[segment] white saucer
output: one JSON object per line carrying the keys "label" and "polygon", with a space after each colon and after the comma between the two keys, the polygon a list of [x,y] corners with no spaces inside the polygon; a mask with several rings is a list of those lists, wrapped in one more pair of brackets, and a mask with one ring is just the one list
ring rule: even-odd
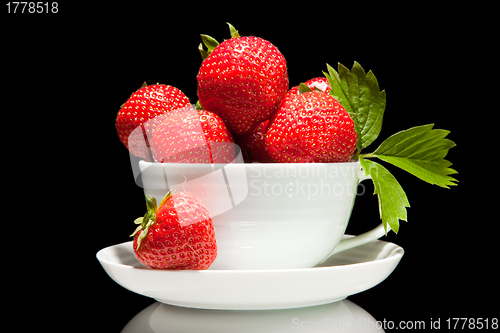
{"label": "white saucer", "polygon": [[294,308],[332,303],[375,286],[387,278],[398,264],[404,253],[404,249],[395,244],[382,241],[374,241],[367,244],[336,254],[323,263],[313,268],[264,270],[219,270],[191,271],[161,270],[150,269],[141,265],[134,256],[131,242],[122,243],[102,249],[97,254],[97,258],[110,277],[123,287],[139,294],[153,298],[162,303],[192,308],[235,310],[257,310]]}

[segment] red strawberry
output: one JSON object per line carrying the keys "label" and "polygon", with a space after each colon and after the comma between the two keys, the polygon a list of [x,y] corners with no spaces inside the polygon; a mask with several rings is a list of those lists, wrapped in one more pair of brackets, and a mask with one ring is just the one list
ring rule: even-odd
{"label": "red strawberry", "polygon": [[134,93],[131,96],[122,106],[116,118],[116,128],[121,141],[133,155],[144,158],[150,157],[149,156],[142,131],[137,131],[129,138],[132,131],[143,124],[147,121],[159,115],[191,104],[189,100],[178,88],[167,85],[156,84],[142,87]]}
{"label": "red strawberry", "polygon": [[266,132],[269,121],[270,120],[266,120],[253,129],[250,133],[243,135],[235,137],[237,142],[244,153],[244,158],[245,162],[249,163],[254,162],[266,163],[270,163],[274,162],[269,153],[265,144],[265,140]]}
{"label": "red strawberry", "polygon": [[147,196],[147,205],[148,211],[144,217],[136,219],[135,223],[140,225],[132,235],[134,236],[133,247],[136,258],[144,265],[151,268],[193,270],[205,270],[213,263],[217,255],[217,248],[213,223],[208,211],[197,197],[188,192],[177,192],[173,194],[169,192],[161,202],[158,209],[155,198]]}
{"label": "red strawberry", "polygon": [[[157,162],[184,163],[231,163],[235,158],[235,145],[231,134],[220,117],[212,112],[204,110],[195,110],[191,107],[187,107],[156,118],[154,121],[156,123],[151,142],[151,146],[154,158]],[[148,122],[147,126],[149,129],[150,125]]]}
{"label": "red strawberry", "polygon": [[271,119],[266,134],[266,144],[271,157],[277,162],[287,163],[321,162],[325,163],[334,162],[345,162],[349,160],[356,148],[357,137],[352,119],[339,102],[328,94],[316,92],[307,92],[285,100]]}
{"label": "red strawberry", "polygon": [[232,133],[241,134],[248,133],[260,123],[270,118],[271,114],[277,109],[288,89],[289,83],[285,58],[275,46],[268,41],[257,37],[234,37],[219,44],[203,62],[197,76],[198,86],[198,97],[202,107],[220,115]]}
{"label": "red strawberry", "polygon": [[[272,163],[274,161],[270,155],[265,144],[265,140],[266,132],[269,120],[261,123],[249,133],[245,135],[234,137],[244,152],[245,162],[251,162]],[[328,94],[331,90],[328,80],[324,77],[316,77],[303,83],[311,89],[316,89]],[[299,95],[299,86],[295,86],[288,91],[281,103],[284,103],[286,99]]]}
{"label": "red strawberry", "polygon": [[[328,81],[325,77],[318,77],[309,80],[303,83],[313,91],[323,92],[328,94],[331,90],[331,88]],[[281,106],[287,100],[301,93],[300,86],[301,85],[299,85],[290,89],[285,96],[280,105]]]}
{"label": "red strawberry", "polygon": [[[329,93],[331,90],[331,88],[328,81],[325,77],[317,77],[304,82],[304,84],[313,90],[315,89],[319,90],[319,92]],[[299,94],[299,86],[296,86],[292,88],[287,92],[286,97]]]}

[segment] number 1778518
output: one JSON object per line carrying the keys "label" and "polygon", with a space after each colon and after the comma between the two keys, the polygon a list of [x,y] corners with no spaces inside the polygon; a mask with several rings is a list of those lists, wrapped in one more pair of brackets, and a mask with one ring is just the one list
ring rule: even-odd
{"label": "number 1778518", "polygon": [[58,6],[58,2],[9,2],[6,4],[9,14],[14,14],[19,13],[23,14],[28,13],[32,14],[39,13],[37,14],[47,13],[51,13],[56,14],[59,10]]}

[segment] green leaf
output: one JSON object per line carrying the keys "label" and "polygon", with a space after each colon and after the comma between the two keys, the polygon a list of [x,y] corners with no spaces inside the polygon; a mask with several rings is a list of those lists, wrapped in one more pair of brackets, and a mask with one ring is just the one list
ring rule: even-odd
{"label": "green leaf", "polygon": [[203,110],[203,108],[200,101],[198,100],[196,103],[195,108],[196,106],[196,110]]}
{"label": "green leaf", "polygon": [[232,26],[229,22],[225,22],[228,24],[230,31],[231,38],[235,38],[240,37],[239,33],[233,25]]}
{"label": "green leaf", "polygon": [[198,48],[203,60],[205,60],[209,55],[207,51],[203,49],[203,43],[200,43]]}
{"label": "green leaf", "polygon": [[304,83],[300,83],[299,86],[299,94],[302,94],[306,92],[312,92],[313,90]]}
{"label": "green leaf", "polygon": [[207,47],[209,53],[211,53],[219,44],[217,40],[216,41],[213,37],[206,35],[202,34],[199,36],[201,36],[203,44]]}
{"label": "green leaf", "polygon": [[[138,250],[139,249],[143,239],[147,237],[149,229],[154,222],[155,224],[156,219],[157,218],[153,217],[151,218],[150,218],[145,227],[143,227],[140,235],[137,241],[137,245],[136,250]],[[138,227],[134,233],[135,234],[139,229]]]}
{"label": "green leaf", "polygon": [[431,184],[435,184],[448,189],[448,185],[456,185],[457,180],[449,175],[457,173],[454,169],[448,168],[453,164],[444,159],[448,153],[449,149],[455,146],[454,142],[445,138],[449,133],[449,131],[440,129],[433,129],[434,124],[428,124],[411,128],[407,130],[396,133],[384,141],[372,154],[368,154],[368,156],[376,157],[398,167]]}
{"label": "green leaf", "polygon": [[346,110],[349,113],[353,112],[350,104],[348,99],[343,90],[340,84],[340,79],[339,75],[331,66],[327,64],[328,74],[324,72],[323,73],[329,82],[331,89],[332,89],[330,93]]}
{"label": "green leaf", "polygon": [[355,62],[351,71],[339,63],[337,72],[327,64],[328,71],[328,75],[325,73],[332,89],[330,94],[339,101],[348,113],[355,113],[359,116],[354,120],[356,129],[358,136],[357,149],[367,148],[380,134],[381,127],[386,104],[386,95],[384,90],[380,92],[378,82],[372,71],[366,73],[359,63]]}
{"label": "green leaf", "polygon": [[[199,45],[198,49],[199,49],[201,55],[203,60],[205,60],[213,51],[219,44],[217,40],[212,37],[207,35],[201,34],[201,38],[203,43]],[[204,44],[207,48],[207,52],[203,49],[203,45]]]}
{"label": "green leaf", "polygon": [[152,214],[155,214],[157,211],[158,206],[157,205],[157,201],[155,197],[153,197],[146,195],[146,201],[147,209],[149,212],[150,210]]}
{"label": "green leaf", "polygon": [[168,191],[167,193],[161,201],[158,207],[160,207],[164,205],[167,200],[171,197],[174,192],[175,194],[175,189]]}
{"label": "green leaf", "polygon": [[142,225],[139,225],[131,235],[128,236],[130,237],[134,237],[136,233],[140,231],[141,229],[142,231]]}
{"label": "green leaf", "polygon": [[353,112],[350,102],[341,86],[341,80],[339,74],[327,63],[328,74],[323,72],[329,83],[331,88],[330,95],[336,99],[344,108],[348,113],[353,120],[355,125],[355,129],[358,138],[356,147],[359,152],[362,144],[360,132],[361,134],[359,123],[354,119],[360,114]]}
{"label": "green leaf", "polygon": [[374,194],[377,194],[379,205],[379,212],[387,235],[388,225],[397,234],[399,230],[399,220],[407,221],[407,213],[406,208],[410,206],[408,199],[404,191],[393,175],[383,166],[375,162],[360,157],[359,161],[366,175],[370,175],[374,184],[375,190]]}
{"label": "green leaf", "polygon": [[[157,202],[156,198],[146,195],[146,199],[147,211],[143,217],[136,218],[134,221],[135,224],[139,224],[134,231],[130,236],[131,237],[135,236],[138,231],[142,230],[138,243],[137,248],[139,248],[142,239],[146,237],[150,226],[156,221],[156,213],[158,209]],[[171,194],[169,192],[167,195]]]}

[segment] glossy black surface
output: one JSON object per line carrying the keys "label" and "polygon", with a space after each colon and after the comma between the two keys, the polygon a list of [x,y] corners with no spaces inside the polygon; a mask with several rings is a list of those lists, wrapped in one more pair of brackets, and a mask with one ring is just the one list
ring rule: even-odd
{"label": "glossy black surface", "polygon": [[[6,175],[5,179],[23,179],[10,188],[17,196],[7,203],[6,217],[17,212],[26,212],[8,221],[26,221],[22,229],[6,229],[3,248],[9,255],[4,257],[14,278],[8,285],[17,287],[17,277],[28,277],[30,282],[19,285],[17,301],[41,304],[58,299],[57,309],[42,307],[37,313],[48,319],[56,313],[85,330],[118,332],[138,313],[155,301],[123,289],[108,277],[95,258],[95,253],[101,248],[127,240],[134,227],[132,221],[144,213],[142,189],[135,185],[127,152],[116,135],[114,121],[120,105],[144,82],[176,85],[196,103],[196,76],[201,60],[197,49],[202,32],[222,40],[229,37],[225,22],[230,21],[243,34],[260,36],[273,42],[287,58],[291,87],[323,73],[328,62],[334,67],[338,61],[349,67],[357,60],[367,70],[372,69],[388,99],[384,124],[379,139],[367,150],[374,149],[391,134],[409,127],[431,123],[451,131],[449,138],[458,144],[447,156],[458,171],[459,186],[448,190],[426,184],[402,171],[389,167],[407,193],[411,207],[398,235],[390,234],[384,239],[404,247],[405,255],[393,274],[381,284],[349,299],[380,321],[426,321],[456,317],[491,319],[499,314],[491,309],[498,297],[497,198],[496,169],[486,150],[495,151],[495,141],[486,136],[494,131],[495,120],[486,116],[495,108],[494,102],[487,109],[479,105],[486,97],[486,81],[479,77],[489,70],[486,65],[488,58],[478,46],[486,42],[468,43],[465,36],[483,36],[488,32],[470,26],[447,12],[394,9],[391,5],[368,8],[355,3],[341,9],[338,4],[314,3],[271,12],[264,7],[239,9],[219,3],[200,9],[195,2],[179,11],[171,5],[164,8],[142,3],[130,7],[121,3],[106,7],[95,4],[76,3],[70,7],[62,7],[60,16],[10,16],[2,24],[2,50],[7,57],[2,64],[3,81],[9,85],[2,92],[2,100],[14,102],[4,113],[5,123],[18,129],[15,137],[4,138],[6,161],[11,170],[29,169],[29,173]],[[377,202],[371,183],[365,182],[365,194],[357,199],[347,233],[356,234],[378,224]],[[35,194],[35,200],[21,210],[18,202],[28,202],[28,194]],[[43,327],[54,327],[53,322],[43,320]],[[227,15],[219,8],[234,8]],[[220,14],[209,15],[217,6]]]}

